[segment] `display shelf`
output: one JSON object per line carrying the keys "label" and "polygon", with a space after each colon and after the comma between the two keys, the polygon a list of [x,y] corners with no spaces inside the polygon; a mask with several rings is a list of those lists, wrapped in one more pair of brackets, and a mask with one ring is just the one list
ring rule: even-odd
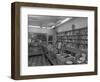
{"label": "display shelf", "polygon": [[63,46],[61,47],[66,47],[62,49],[65,49],[69,47],[70,48],[74,48],[78,50],[85,51],[87,52],[88,44],[88,34],[87,27],[83,27],[85,28],[76,29],[62,32],[57,33],[57,42],[61,42]]}

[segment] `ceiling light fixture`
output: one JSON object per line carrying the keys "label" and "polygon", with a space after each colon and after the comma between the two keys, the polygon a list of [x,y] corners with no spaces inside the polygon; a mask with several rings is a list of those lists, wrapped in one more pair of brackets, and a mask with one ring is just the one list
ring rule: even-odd
{"label": "ceiling light fixture", "polygon": [[43,27],[41,28],[45,28],[47,27]]}
{"label": "ceiling light fixture", "polygon": [[40,28],[40,26],[36,26],[30,25],[28,27],[36,28]]}
{"label": "ceiling light fixture", "polygon": [[52,29],[56,27],[54,26],[51,27]]}
{"label": "ceiling light fixture", "polygon": [[65,18],[65,19],[61,21],[61,24],[66,22],[70,20],[71,19],[73,18]]}

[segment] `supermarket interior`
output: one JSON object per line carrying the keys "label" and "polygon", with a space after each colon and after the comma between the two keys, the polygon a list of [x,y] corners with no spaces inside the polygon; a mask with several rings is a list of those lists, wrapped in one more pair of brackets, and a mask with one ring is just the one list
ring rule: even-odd
{"label": "supermarket interior", "polygon": [[60,16],[55,16],[37,15],[28,15],[28,66],[44,66],[61,65],[72,65],[83,64],[87,64],[88,62],[88,18],[86,17],[78,17]]}

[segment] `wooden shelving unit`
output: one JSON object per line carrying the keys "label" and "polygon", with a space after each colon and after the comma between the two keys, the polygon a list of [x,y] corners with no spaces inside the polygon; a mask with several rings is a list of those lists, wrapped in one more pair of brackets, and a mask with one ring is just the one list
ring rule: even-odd
{"label": "wooden shelving unit", "polygon": [[88,34],[87,27],[83,27],[85,28],[76,29],[62,32],[57,33],[57,42],[61,42],[63,46],[62,45],[63,49],[64,50],[70,48],[70,50],[76,49],[82,51],[87,52],[88,44]]}

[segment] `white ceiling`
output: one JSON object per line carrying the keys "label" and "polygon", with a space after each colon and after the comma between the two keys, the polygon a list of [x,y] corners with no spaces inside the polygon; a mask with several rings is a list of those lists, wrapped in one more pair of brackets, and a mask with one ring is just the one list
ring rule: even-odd
{"label": "white ceiling", "polygon": [[[67,17],[63,16],[48,16],[34,15],[28,15],[28,25],[31,26],[35,26],[46,27],[46,28],[54,26],[59,23],[63,20],[67,18]],[[69,18],[70,17],[68,17],[68,18]]]}

